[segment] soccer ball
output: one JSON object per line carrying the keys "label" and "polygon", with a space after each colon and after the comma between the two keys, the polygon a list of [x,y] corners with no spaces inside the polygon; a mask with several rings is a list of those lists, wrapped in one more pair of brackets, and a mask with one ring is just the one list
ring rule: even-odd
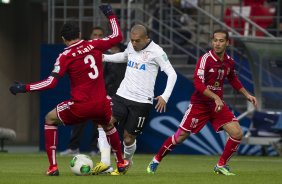
{"label": "soccer ball", "polygon": [[82,154],[77,154],[79,155],[74,156],[70,162],[70,168],[72,172],[76,175],[82,176],[89,175],[91,170],[93,167],[93,163],[90,157],[86,155]]}

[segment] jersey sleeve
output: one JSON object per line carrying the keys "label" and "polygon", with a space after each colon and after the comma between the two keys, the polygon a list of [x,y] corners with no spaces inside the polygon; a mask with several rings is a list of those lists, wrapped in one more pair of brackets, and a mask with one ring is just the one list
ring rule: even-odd
{"label": "jersey sleeve", "polygon": [[124,52],[119,52],[121,53],[112,54],[108,54],[110,55],[104,54],[103,57],[103,61],[106,62],[120,63],[124,63],[127,62],[127,54]]}
{"label": "jersey sleeve", "polygon": [[50,75],[48,78],[41,81],[28,84],[26,84],[26,90],[29,91],[42,91],[48,89],[54,88],[56,85],[58,81],[55,77]]}
{"label": "jersey sleeve", "polygon": [[170,97],[174,87],[177,79],[177,75],[168,58],[165,52],[161,52],[158,57],[155,58],[155,60],[159,65],[161,69],[161,71],[164,71],[168,77],[165,90],[164,91],[162,95],[161,95],[163,99],[164,99],[167,103]]}
{"label": "jersey sleeve", "polygon": [[205,64],[206,60],[202,57],[200,58],[199,59],[196,65],[196,67],[194,73],[194,86],[196,90],[201,92],[202,94],[206,88],[207,88],[205,84],[205,72],[206,62]]}
{"label": "jersey sleeve", "polygon": [[67,66],[64,64],[67,62],[63,62],[66,60],[66,54],[70,51],[66,51],[59,55],[59,56],[56,60],[53,70],[49,76],[45,79],[37,82],[26,84],[26,90],[29,91],[41,91],[54,88],[57,84],[58,83],[58,79],[63,76],[66,71]]}
{"label": "jersey sleeve", "polygon": [[163,71],[168,67],[172,66],[171,65],[171,64],[168,58],[166,53],[163,51],[158,53],[157,53],[155,58],[155,62],[160,66],[160,70]]}
{"label": "jersey sleeve", "polygon": [[110,25],[112,32],[112,34],[104,38],[100,39],[95,39],[91,41],[92,45],[103,52],[107,51],[109,49],[115,45],[122,41],[122,35],[121,31],[120,26],[117,19],[115,15],[112,15],[108,17],[109,23],[110,21]]}
{"label": "jersey sleeve", "polygon": [[115,54],[103,54],[103,62],[108,62],[119,63],[123,63],[127,62],[128,58],[128,45],[124,52],[120,52]]}
{"label": "jersey sleeve", "polygon": [[238,78],[235,70],[235,66],[233,64],[233,68],[231,68],[229,75],[228,74],[227,78],[232,87],[238,91],[243,87],[242,83],[240,82]]}

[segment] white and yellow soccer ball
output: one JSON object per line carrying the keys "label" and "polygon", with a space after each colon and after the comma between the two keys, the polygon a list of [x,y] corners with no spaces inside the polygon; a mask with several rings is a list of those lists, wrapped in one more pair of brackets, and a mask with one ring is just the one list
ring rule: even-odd
{"label": "white and yellow soccer ball", "polygon": [[89,156],[83,154],[79,154],[75,156],[74,156],[70,162],[70,168],[72,172],[76,175],[83,176],[91,174],[91,170],[93,167],[93,162]]}

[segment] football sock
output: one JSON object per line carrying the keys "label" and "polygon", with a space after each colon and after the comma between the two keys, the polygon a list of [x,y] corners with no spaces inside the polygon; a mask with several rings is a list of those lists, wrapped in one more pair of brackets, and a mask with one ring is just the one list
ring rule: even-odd
{"label": "football sock", "polygon": [[157,154],[154,158],[156,161],[160,162],[162,159],[164,157],[170,152],[173,150],[176,145],[175,144],[173,140],[174,140],[174,135],[170,137],[166,139],[166,140],[163,144],[159,150]]}
{"label": "football sock", "polygon": [[134,154],[136,150],[136,146],[137,148],[136,143],[136,139],[133,144],[128,146],[127,147],[123,141],[124,149],[124,158],[130,160],[132,160]]}
{"label": "football sock", "polygon": [[113,128],[107,131],[106,134],[108,141],[111,146],[113,152],[115,156],[117,162],[123,162],[121,147],[121,145],[119,135],[116,128],[114,126]]}
{"label": "football sock", "polygon": [[111,164],[111,160],[110,155],[111,151],[111,147],[108,142],[107,139],[105,131],[104,132],[103,128],[98,128],[99,136],[98,141],[99,147],[101,154],[101,162],[102,162],[107,165],[110,166]]}
{"label": "football sock", "polygon": [[56,156],[56,149],[58,142],[58,135],[57,126],[50,125],[46,125],[46,123],[44,127],[45,135],[45,147],[48,158],[50,165],[50,167],[55,166],[57,165]]}
{"label": "football sock", "polygon": [[236,152],[238,147],[240,143],[240,140],[232,138],[233,137],[229,137],[226,144],[223,152],[221,156],[217,165],[220,167],[221,166],[227,165],[226,164],[231,157],[234,152]]}
{"label": "football sock", "polygon": [[153,158],[153,162],[158,163],[160,162],[154,157]]}

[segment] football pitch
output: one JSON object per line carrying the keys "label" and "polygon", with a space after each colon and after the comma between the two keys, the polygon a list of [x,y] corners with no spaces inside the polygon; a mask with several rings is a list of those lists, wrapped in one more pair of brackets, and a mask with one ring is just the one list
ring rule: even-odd
{"label": "football pitch", "polygon": [[[58,161],[60,173],[60,177],[55,177],[45,176],[45,170],[47,169],[48,163],[45,153],[0,153],[0,184],[46,184],[55,183],[78,184],[82,183],[89,184],[155,184],[206,184],[266,184],[277,184],[282,183],[282,157],[242,156],[234,156],[230,162],[232,172],[236,173],[236,176],[229,176],[217,175],[213,173],[213,167],[218,160],[218,156],[173,155],[168,155],[159,166],[157,173],[153,175],[146,174],[146,168],[152,157],[152,155],[136,154],[134,157],[134,164],[125,176],[111,176],[107,175],[89,176],[76,176],[72,174],[69,168],[69,163],[72,157],[62,157],[58,156]],[[94,163],[99,162],[99,156],[92,157]]]}

